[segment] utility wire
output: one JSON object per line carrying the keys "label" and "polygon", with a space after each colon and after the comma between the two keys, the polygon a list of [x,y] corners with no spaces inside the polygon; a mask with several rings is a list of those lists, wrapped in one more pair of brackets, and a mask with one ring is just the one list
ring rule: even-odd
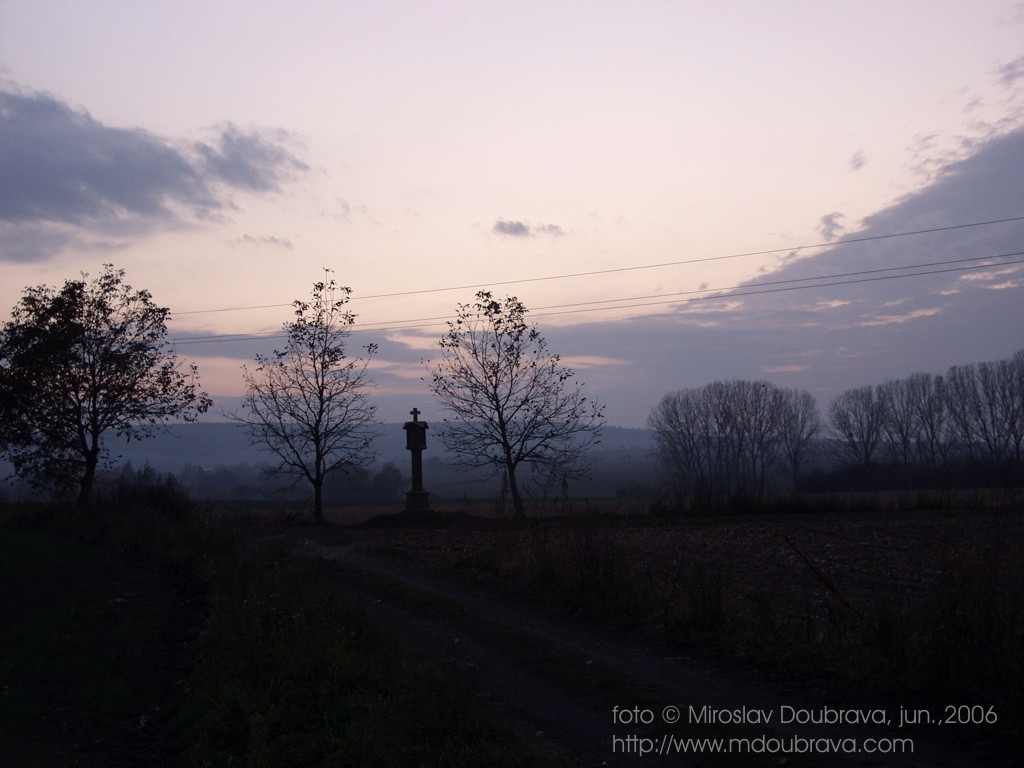
{"label": "utility wire", "polygon": [[[984,264],[978,262],[1006,259],[1024,256],[1024,250],[990,256],[947,260],[896,267],[881,268],[803,278],[797,278],[710,289],[699,289],[673,293],[563,304],[540,307],[530,313],[531,317],[543,317],[567,314],[639,308],[684,302],[724,300],[736,297],[879,281],[946,273],[992,269],[1024,263],[1024,259]],[[445,316],[373,323],[351,329],[355,332],[413,330],[446,324],[450,318]],[[190,344],[266,340],[286,338],[285,334],[276,332],[267,334],[228,334],[174,339],[175,344]],[[644,303],[624,304],[620,302],[640,302]]]}
{"label": "utility wire", "polygon": [[386,298],[485,287],[501,286],[602,275],[726,260],[755,256],[760,256],[804,250],[889,239],[990,225],[1024,220],[1024,216],[926,229],[907,232],[862,237],[809,245],[745,252],[716,256],[703,257],[652,264],[638,265],[556,275],[495,282],[491,283],[415,290],[362,296],[363,299]]}
{"label": "utility wire", "polygon": [[[1013,222],[1024,221],[1024,216],[945,226],[904,232],[844,239],[830,242],[696,258],[659,263],[620,267],[598,270],[467,285],[428,288],[351,297],[351,301],[388,298],[463,290],[475,288],[513,285],[619,273],[727,260],[755,256],[761,256],[827,247],[832,247],[964,229]],[[174,313],[177,316],[288,307],[293,305],[289,304],[272,304],[185,311]]]}
{"label": "utility wire", "polygon": [[[665,299],[669,297],[690,296],[694,294],[715,293],[725,291],[735,291],[746,288],[757,288],[840,278],[889,272],[893,272],[962,263],[986,261],[1024,255],[1023,251],[982,257],[972,257],[910,265],[874,269],[818,276],[742,284],[714,289],[695,289],[664,294],[656,294],[616,299],[597,300],[585,302],[575,302],[563,305],[553,305],[538,308],[538,310],[555,309],[630,301],[637,301],[649,299]],[[721,298],[728,298],[735,295],[751,295],[732,293],[728,296],[715,296],[699,297],[704,299]],[[1001,262],[1000,264],[986,265],[980,268],[993,267],[1015,262]],[[814,285],[798,286],[805,288],[817,287]],[[758,290],[757,294],[771,292]],[[934,272],[922,272],[917,274],[931,274]],[[656,303],[672,303],[664,301]],[[825,283],[831,285],[837,283]]]}
{"label": "utility wire", "polygon": [[[931,270],[906,274],[888,275],[807,285],[794,285],[757,290],[732,292],[724,295],[691,297],[680,301],[686,302],[706,300],[722,300],[740,296],[747,296],[833,286],[872,282],[945,273],[979,270],[1024,263],[1024,259],[990,265],[977,265]],[[676,303],[676,299],[671,300],[591,309],[574,309],[556,312],[550,312],[534,316],[546,316],[612,309],[627,309]],[[1022,253],[1010,255],[1024,255],[1024,251]]]}

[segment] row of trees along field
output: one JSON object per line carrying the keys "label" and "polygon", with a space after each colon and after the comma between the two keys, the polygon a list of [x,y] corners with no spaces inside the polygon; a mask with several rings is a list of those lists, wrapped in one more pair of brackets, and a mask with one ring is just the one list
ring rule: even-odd
{"label": "row of trees along field", "polygon": [[[182,365],[166,337],[170,310],[155,303],[150,293],[124,284],[124,271],[107,264],[97,279],[68,280],[60,290],[43,285],[27,290],[0,332],[0,457],[10,460],[17,474],[38,485],[65,491],[77,485],[79,505],[89,506],[98,470],[110,464],[109,438],[142,439],[173,419],[194,420],[212,406],[212,399],[200,389],[196,365]],[[522,467],[552,481],[587,474],[586,449],[597,441],[603,421],[602,408],[582,394],[582,385],[548,348],[539,331],[525,322],[526,307],[512,296],[501,302],[482,290],[473,304],[461,304],[439,343],[439,357],[426,363],[430,388],[447,414],[437,435],[451,456],[468,468],[492,466],[510,490],[516,515],[524,515],[517,471]],[[368,344],[363,357],[350,357],[346,346],[355,317],[346,307],[352,290],[326,278],[314,284],[310,301],[293,301],[294,319],[283,324],[287,342],[284,348],[256,358],[256,367],[241,370],[247,393],[240,411],[226,415],[247,426],[252,442],[270,452],[283,476],[312,487],[315,519],[322,520],[325,483],[333,473],[357,473],[374,461],[377,418],[367,369],[377,347]]]}
{"label": "row of trees along field", "polygon": [[725,500],[760,499],[784,470],[791,479],[798,476],[810,442],[820,430],[821,422],[814,397],[808,392],[792,389],[783,389],[764,381],[720,381],[698,388],[681,390],[666,395],[651,412],[648,422],[655,435],[657,450],[672,493],[677,502],[705,507]]}
{"label": "row of trees along field", "polygon": [[952,366],[945,375],[922,373],[846,390],[829,403],[829,422],[837,450],[846,464],[863,470],[879,464],[915,470],[920,479],[931,473],[971,473],[987,482],[1014,483],[1024,456],[1024,349],[1011,358],[997,361]]}
{"label": "row of trees along field", "polygon": [[[670,489],[678,504],[701,506],[762,500],[766,492],[809,487],[825,491],[839,483],[875,486],[895,482],[923,485],[948,484],[1011,484],[1018,481],[1024,459],[1024,355],[1023,349],[1007,360],[953,366],[945,375],[921,373],[846,390],[831,400],[824,424],[813,396],[807,391],[780,388],[766,381],[723,381],[667,394],[650,414],[648,425],[655,432],[657,451]],[[820,471],[823,460],[832,470],[813,479],[801,474],[812,455]]]}

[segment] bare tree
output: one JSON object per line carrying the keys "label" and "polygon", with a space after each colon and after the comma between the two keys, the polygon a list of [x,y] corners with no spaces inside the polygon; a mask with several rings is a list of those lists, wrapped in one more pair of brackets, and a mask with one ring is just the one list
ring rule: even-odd
{"label": "bare tree", "polygon": [[728,494],[742,498],[759,500],[763,496],[768,475],[776,462],[782,437],[781,426],[781,402],[778,389],[766,381],[733,380],[713,383],[704,388],[710,398],[718,429],[719,457],[723,462],[720,475],[725,479],[724,488]]}
{"label": "bare tree", "polygon": [[930,469],[935,469],[947,465],[951,458],[951,430],[949,412],[946,403],[946,385],[942,376],[923,373],[915,373],[906,381],[916,414],[919,431],[917,450],[918,460]]}
{"label": "bare tree", "polygon": [[1017,351],[1013,357],[1007,363],[1005,371],[1005,388],[1007,400],[1008,418],[1008,423],[1013,461],[1019,465],[1024,457],[1024,349]]}
{"label": "bare tree", "polygon": [[765,493],[769,476],[776,467],[783,442],[784,394],[777,386],[765,381],[752,382],[737,382],[737,392],[741,406],[740,413],[749,426],[745,436],[746,444],[744,453],[748,456],[749,473],[753,497],[760,502]]}
{"label": "bare tree", "polygon": [[788,462],[794,485],[797,480],[810,442],[821,430],[821,422],[814,395],[804,390],[788,389],[782,391],[782,414],[781,418],[782,448]]}
{"label": "bare tree", "polygon": [[452,418],[445,418],[438,436],[444,446],[467,469],[490,466],[506,478],[517,518],[525,515],[517,471],[521,466],[531,468],[549,480],[562,480],[589,475],[586,450],[598,441],[603,419],[602,408],[582,394],[582,383],[574,381],[574,371],[561,365],[559,355],[551,353],[538,329],[525,323],[526,306],[513,296],[498,302],[489,291],[479,291],[473,304],[459,306],[456,319],[448,323],[448,333],[440,340],[441,356],[437,361],[426,361],[431,390]]}
{"label": "bare tree", "polygon": [[687,389],[665,395],[648,417],[648,427],[654,431],[658,455],[671,484],[672,491],[677,501],[691,499],[697,503],[707,504],[717,492],[714,471],[717,464],[717,429],[714,425],[705,390]]}
{"label": "bare tree", "polygon": [[952,450],[970,460],[974,460],[976,448],[979,439],[979,428],[976,417],[981,411],[976,365],[954,365],[947,372],[945,379],[945,406],[950,418],[952,440],[955,444]]}
{"label": "bare tree", "polygon": [[905,466],[910,466],[914,464],[919,435],[923,429],[920,420],[920,412],[915,401],[917,393],[911,384],[911,379],[888,379],[876,387],[876,394],[882,413],[882,432],[885,438],[886,447],[893,462]]}
{"label": "bare tree", "polygon": [[883,414],[882,407],[875,395],[874,387],[868,385],[843,391],[831,401],[829,409],[829,419],[833,435],[837,442],[841,453],[860,466],[869,466],[873,460],[881,437]]}
{"label": "bare tree", "polygon": [[194,420],[209,408],[212,400],[199,389],[195,365],[183,370],[165,340],[169,310],[155,305],[148,290],[134,290],[123,282],[124,272],[108,264],[95,280],[68,280],[59,292],[46,285],[28,289],[0,334],[0,452],[11,460],[18,473],[29,477],[38,485],[59,485],[68,480],[78,480],[80,506],[88,506],[97,471],[108,455],[104,437],[113,434],[127,441],[151,436],[156,428],[171,419]]}
{"label": "bare tree", "polygon": [[[706,505],[729,500],[761,500],[787,441],[798,441],[796,421],[787,425],[788,407],[787,393],[765,381],[717,381],[698,389],[682,390],[666,395],[650,414],[647,425],[654,431],[659,455],[678,500],[691,499],[697,504]],[[794,420],[802,419],[800,429],[813,431],[810,424],[814,411],[811,397],[811,413],[793,413]],[[797,454],[803,448],[794,444],[790,446]],[[794,430],[787,437],[787,428]]]}
{"label": "bare tree", "polygon": [[1020,418],[1017,412],[1018,405],[1013,360],[1001,360],[992,362],[980,363],[977,367],[980,397],[979,401],[980,408],[975,418],[978,425],[978,431],[990,460],[996,465],[1014,457],[1020,448],[1015,449],[1015,427]]}
{"label": "bare tree", "polygon": [[376,346],[366,346],[367,358],[347,358],[345,348],[355,316],[346,308],[352,289],[338,286],[333,279],[314,283],[311,302],[294,301],[295,319],[283,325],[287,336],[287,346],[269,356],[256,356],[257,369],[242,368],[247,390],[240,413],[229,414],[235,420],[248,425],[251,442],[261,445],[278,459],[277,471],[311,483],[314,494],[314,520],[323,520],[323,483],[329,473],[370,464],[375,456],[371,445],[378,432],[374,429],[376,408],[369,400],[368,390],[372,385],[366,370]]}

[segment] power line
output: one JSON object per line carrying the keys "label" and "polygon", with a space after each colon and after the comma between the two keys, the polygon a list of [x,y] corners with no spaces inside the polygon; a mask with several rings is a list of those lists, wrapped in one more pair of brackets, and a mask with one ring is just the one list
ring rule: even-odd
{"label": "power line", "polygon": [[[1014,222],[1024,221],[1024,216],[1019,216],[978,222],[974,222],[895,233],[844,239],[838,241],[695,258],[660,263],[611,268],[606,269],[465,285],[418,289],[351,297],[352,301],[409,296],[486,287],[504,286],[612,274],[720,261],[756,256],[763,256],[781,253],[792,253],[804,250],[870,242]],[[174,313],[174,316],[291,307],[293,303],[286,303],[194,310]]]}
{"label": "power line", "polygon": [[[990,265],[977,265],[931,270],[906,274],[888,275],[805,285],[794,285],[747,291],[732,292],[726,295],[714,296],[699,296],[680,300],[684,302],[707,300],[722,300],[738,297],[816,288],[872,282],[910,277],[915,277],[954,272],[971,271],[1024,263],[1024,259]],[[627,309],[676,303],[677,299],[629,305],[619,305],[602,309]],[[546,313],[538,316],[545,316],[576,313],[588,311],[599,311],[603,308],[577,309]],[[1024,252],[1020,252],[1012,255],[1024,256]],[[720,289],[735,291],[744,286],[738,286],[737,289]]]}
{"label": "power line", "polygon": [[796,251],[920,235],[1024,220],[1024,216],[932,228],[900,233],[895,233],[800,246],[737,253],[717,256],[701,257],[654,264],[638,265],[556,275],[495,282],[480,284],[415,290],[371,295],[359,297],[363,299],[386,298],[484,287],[501,286],[611,274],[711,262],[755,256],[762,256]]}
{"label": "power line", "polygon": [[271,304],[221,308],[198,310],[193,310],[173,313],[175,317],[186,315],[205,314],[225,312],[240,311],[289,307],[294,306],[290,303],[286,304]]}
{"label": "power line", "polygon": [[[641,308],[683,302],[722,300],[743,296],[846,285],[946,273],[982,270],[1024,264],[1024,259],[984,264],[977,263],[1024,256],[1024,250],[990,256],[947,260],[896,267],[880,268],[803,278],[798,278],[711,289],[699,289],[673,293],[553,305],[535,308],[530,317],[543,317],[567,314]],[[446,316],[381,322],[353,328],[354,332],[413,330],[446,324],[450,318]],[[269,334],[229,334],[174,339],[175,344],[189,344],[267,340],[286,338],[285,334],[277,332]],[[643,303],[623,304],[630,301]],[[650,302],[646,299],[659,299]]]}
{"label": "power line", "polygon": [[[745,288],[757,288],[840,278],[890,272],[894,272],[963,263],[986,261],[1024,255],[1024,251],[980,257],[970,257],[910,265],[873,269],[826,275],[742,284],[714,289],[694,289],[666,294],[656,294],[618,299],[599,300],[587,302],[576,302],[565,305],[555,305],[538,309],[550,309],[627,301],[634,301],[657,298],[661,299],[673,296],[686,296],[711,292],[736,291]],[[1019,262],[1003,262],[999,264],[989,265],[980,268],[999,266]],[[932,274],[935,272],[922,272],[917,274]],[[812,288],[816,285],[807,285],[801,287]],[[760,290],[756,293],[764,293],[771,292]],[[703,297],[707,298],[728,298],[726,297]],[[733,293],[729,295],[750,295]]]}

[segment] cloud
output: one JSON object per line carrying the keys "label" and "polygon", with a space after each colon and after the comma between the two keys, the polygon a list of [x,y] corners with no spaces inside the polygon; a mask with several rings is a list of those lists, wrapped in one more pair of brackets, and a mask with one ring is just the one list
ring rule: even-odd
{"label": "cloud", "polygon": [[931,307],[933,308],[920,309],[901,315],[882,315],[870,320],[865,320],[861,322],[861,326],[874,326],[887,325],[895,323],[905,323],[917,319],[936,315],[943,311],[941,307]]}
{"label": "cloud", "polygon": [[290,239],[273,236],[255,236],[246,234],[235,240],[236,244],[250,246],[272,246],[287,249],[291,249],[293,245]]}
{"label": "cloud", "polygon": [[[860,237],[865,234],[888,233],[937,226],[1020,216],[1022,201],[1020,178],[1024,168],[1024,126],[1013,131],[973,145],[941,167],[930,184],[917,192],[908,195],[882,211],[865,219],[863,231],[850,236]],[[965,230],[961,234],[968,239],[974,237],[977,233]]]}
{"label": "cloud", "polygon": [[201,167],[205,177],[216,179],[234,188],[258,192],[268,192],[279,191],[282,183],[291,179],[297,173],[308,171],[310,167],[297,159],[286,146],[290,139],[289,135],[281,130],[265,134],[258,132],[245,133],[232,124],[228,124],[215,139],[215,144],[197,143],[193,146],[202,160]]}
{"label": "cloud", "polygon": [[564,231],[560,226],[551,224],[541,225],[533,229],[534,231],[543,234],[545,234],[557,237],[564,235]]}
{"label": "cloud", "polygon": [[497,234],[513,237],[528,237],[530,234],[530,229],[527,225],[520,221],[507,221],[500,219],[494,224],[493,231]]}
{"label": "cloud", "polygon": [[126,213],[153,216],[166,213],[166,200],[187,200],[202,206],[216,205],[193,168],[177,151],[144,131],[107,128],[90,117],[45,94],[23,95],[0,91],[0,220],[8,222],[42,221],[80,224],[93,219],[113,218]]}
{"label": "cloud", "polygon": [[865,153],[862,151],[857,151],[851,158],[849,162],[850,170],[855,172],[861,170],[867,163],[867,159]]}
{"label": "cloud", "polygon": [[845,230],[845,226],[839,220],[846,217],[840,212],[834,212],[821,217],[819,224],[818,230],[826,241],[832,241]]}
{"label": "cloud", "polygon": [[[1021,216],[1024,203],[1019,180],[1024,176],[1024,132],[1024,128],[979,144],[971,154],[941,168],[932,182],[873,215],[816,255],[789,261],[743,288],[690,304],[682,303],[663,313],[614,322],[593,322],[544,330],[552,350],[578,358],[597,356],[628,361],[629,377],[602,376],[593,392],[605,405],[610,423],[639,427],[663,394],[680,388],[701,386],[717,379],[756,379],[766,377],[781,386],[809,389],[823,411],[831,397],[845,389],[919,371],[943,373],[953,364],[1009,358],[1024,342],[1014,329],[1024,328],[1023,265],[999,264],[1010,259],[993,259],[994,269],[923,274],[927,269],[909,269],[896,273],[876,270],[1020,252],[1024,234],[1024,221],[965,227],[961,225]],[[694,304],[705,310],[716,308],[713,324],[695,323]],[[873,270],[871,274],[837,280],[824,277]],[[584,380],[596,378],[598,368],[581,371]],[[890,235],[951,227],[898,238]],[[963,261],[939,269],[975,266]],[[759,283],[775,283],[762,293],[757,293]]]}
{"label": "cloud", "polygon": [[567,367],[574,369],[581,369],[612,366],[628,365],[629,361],[625,359],[611,357],[604,355],[580,355],[578,356],[570,355],[560,357],[560,362]]}
{"label": "cloud", "polygon": [[542,224],[535,226],[531,226],[521,221],[509,221],[500,219],[493,225],[493,232],[502,236],[515,237],[532,237],[538,235],[546,235],[556,237],[564,236],[564,230],[560,226],[552,224]]}
{"label": "cloud", "polygon": [[[143,130],[109,127],[94,119],[87,111],[75,109],[47,93],[0,91],[0,230],[4,246],[2,260],[12,260],[9,248],[16,243],[17,260],[37,260],[52,252],[43,248],[77,240],[87,227],[91,234],[122,235],[194,218],[208,219],[234,207],[232,196],[235,192],[263,194],[280,190],[284,183],[309,169],[291,150],[292,139],[283,132],[244,131],[231,124],[218,129],[210,141],[182,145]],[[32,256],[31,238],[38,238],[36,254]]]}
{"label": "cloud", "polygon": [[998,72],[998,82],[1002,85],[1008,88],[1012,88],[1019,79],[1024,78],[1024,55],[1014,60],[999,67]]}

